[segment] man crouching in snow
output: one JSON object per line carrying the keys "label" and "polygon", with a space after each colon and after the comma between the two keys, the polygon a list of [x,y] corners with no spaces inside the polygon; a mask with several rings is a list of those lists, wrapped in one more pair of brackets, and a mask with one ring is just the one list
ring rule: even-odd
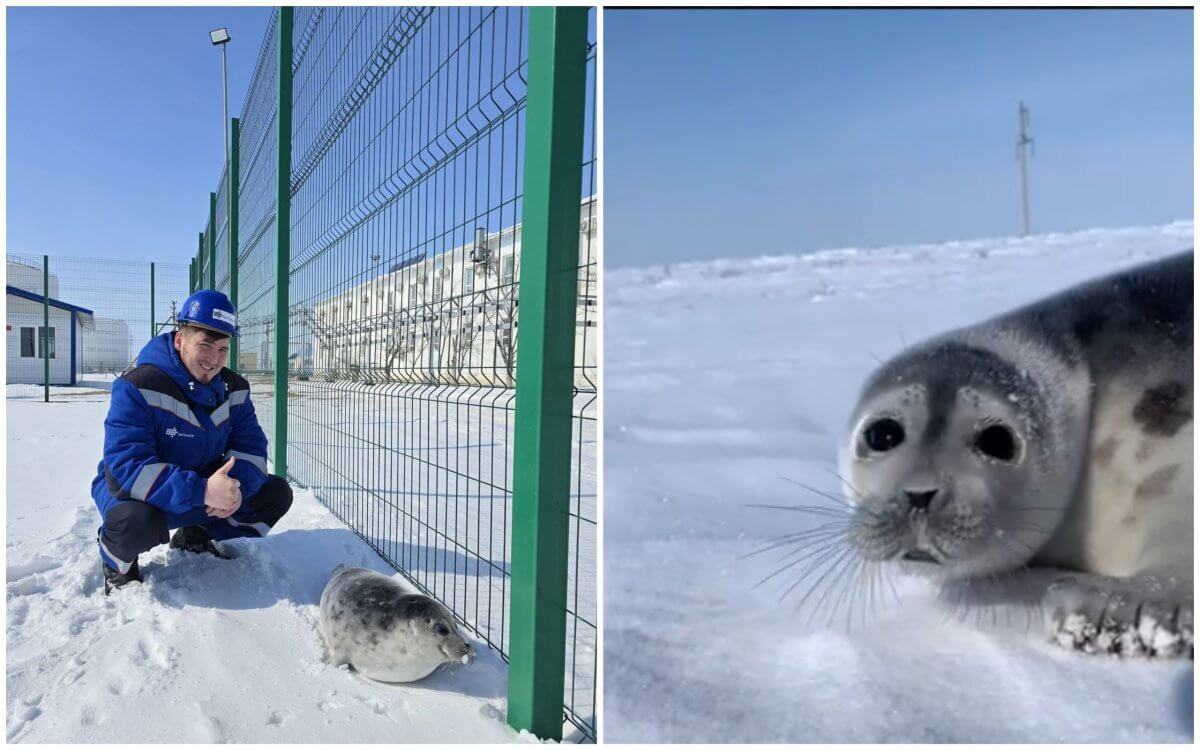
{"label": "man crouching in snow", "polygon": [[168,529],[179,529],[169,540],[171,548],[226,557],[213,540],[265,536],[292,505],[292,490],[282,477],[266,474],[267,441],[254,413],[248,381],[226,368],[231,337],[238,335],[235,309],[227,297],[218,291],[201,290],[188,297],[177,317],[178,330],[156,336],[140,351],[135,366],[114,382],[109,412],[105,422],[104,454],[91,490],[103,520],[98,537],[106,593],[131,581],[142,581],[136,556],[168,540]]}

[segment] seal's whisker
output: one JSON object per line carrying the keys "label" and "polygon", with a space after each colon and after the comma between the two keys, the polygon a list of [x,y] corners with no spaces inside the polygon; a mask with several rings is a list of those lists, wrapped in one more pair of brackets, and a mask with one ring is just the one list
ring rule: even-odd
{"label": "seal's whisker", "polygon": [[866,493],[862,492],[847,479],[839,473],[827,466],[817,467],[837,480],[849,490],[854,493],[854,498],[861,500],[866,500]]}
{"label": "seal's whisker", "polygon": [[751,507],[755,508],[777,510],[801,512],[805,512],[817,515],[825,515],[842,518],[849,517],[850,511],[820,506],[805,506],[751,503],[745,503],[743,507]]}
{"label": "seal's whisker", "polygon": [[878,564],[872,563],[868,563],[865,567],[864,600],[862,615],[863,615],[862,625],[865,627],[872,621],[875,616],[876,606],[876,581],[878,574]]}
{"label": "seal's whisker", "polygon": [[878,593],[878,599],[880,606],[886,605],[885,597],[889,591],[892,596],[892,606],[898,605],[901,601],[898,593],[895,589],[892,579],[892,570],[877,562],[876,567],[876,585]]}
{"label": "seal's whisker", "polygon": [[864,493],[859,490],[847,479],[838,472],[822,465],[821,469],[832,476],[836,478],[855,495],[856,499],[860,501],[867,499]]}
{"label": "seal's whisker", "polygon": [[[1019,539],[1000,536],[994,536],[996,542],[1010,551],[1019,554],[1023,550],[1030,553],[1035,553],[1039,550],[1031,545]],[[1021,550],[1016,549],[1009,545],[1009,541],[1020,546]]]}
{"label": "seal's whisker", "polygon": [[860,606],[860,613],[862,605],[860,603],[863,596],[865,583],[866,569],[866,562],[860,558],[855,566],[855,571],[848,585],[848,597],[849,601],[848,608],[846,626],[848,630],[852,628],[854,624],[853,618],[856,604]]}
{"label": "seal's whisker", "polygon": [[769,542],[778,541],[799,536],[807,535],[826,530],[843,530],[848,529],[852,526],[847,520],[841,519],[840,520],[828,521],[819,526],[807,529],[803,529],[774,537],[769,538],[763,541]]}
{"label": "seal's whisker", "polygon": [[807,553],[783,566],[759,581],[753,586],[756,588],[789,569],[827,550],[835,549],[839,544],[836,540],[830,539],[818,543],[815,546],[801,551]]}
{"label": "seal's whisker", "polygon": [[969,609],[967,606],[968,595],[973,587],[974,582],[970,579],[965,579],[959,582],[966,588],[957,588],[958,595],[953,606],[949,611],[946,620],[948,623],[950,617],[958,614],[961,608],[961,614],[958,619],[959,623],[964,623],[969,613]]}
{"label": "seal's whisker", "polygon": [[772,550],[803,543],[807,541],[840,535],[841,529],[836,528],[831,530],[823,527],[821,528],[787,535],[768,541],[773,543],[738,557],[737,560],[744,560]]}
{"label": "seal's whisker", "polygon": [[[814,572],[820,569],[828,562],[840,554],[837,543],[827,542],[814,554],[806,557],[808,559],[816,558],[813,563],[780,595],[781,602],[806,578]],[[788,567],[804,561],[805,557],[792,563]]]}
{"label": "seal's whisker", "polygon": [[835,530],[813,540],[806,540],[808,545],[799,549],[780,555],[779,561],[781,562],[802,553],[813,546],[819,543],[829,543],[840,544],[845,541],[845,535],[843,530]]}
{"label": "seal's whisker", "polygon": [[887,585],[892,594],[894,603],[898,605],[901,601],[901,598],[898,592],[895,588],[891,575],[889,575],[890,571],[883,571],[882,579]]}
{"label": "seal's whisker", "polygon": [[1048,533],[1050,530],[1039,524],[1025,519],[1016,519],[1012,521],[1014,528],[1027,529],[1043,533]]}
{"label": "seal's whisker", "polygon": [[861,507],[852,505],[844,499],[833,494],[816,488],[788,477],[780,476],[783,480],[807,490],[832,501],[836,504],[849,510],[854,511]]}
{"label": "seal's whisker", "polygon": [[[829,592],[838,591],[831,604],[829,611],[829,617],[826,622],[826,627],[832,628],[834,619],[836,618],[847,595],[852,592],[853,571],[856,571],[861,561],[860,559],[850,559],[841,569],[830,582]],[[841,584],[842,580],[847,577],[847,573],[851,573],[847,584]]]}
{"label": "seal's whisker", "polygon": [[[849,608],[847,614],[847,631],[853,627],[853,617],[855,604],[859,601],[863,594],[867,565],[866,561],[860,558],[856,566],[855,572],[848,586],[850,594]],[[866,605],[860,605],[860,613],[861,607]]]}
{"label": "seal's whisker", "polygon": [[841,545],[843,541],[840,534],[832,533],[827,536],[811,542],[807,545],[798,549],[788,552],[780,556],[779,562],[798,557],[805,559],[810,559],[807,553],[816,551],[827,552],[831,552]]}
{"label": "seal's whisker", "polygon": [[[806,572],[805,576],[822,569],[826,571],[813,580],[813,584],[805,593],[797,604],[797,611],[801,608],[809,598],[832,573],[836,571],[853,551],[847,548],[835,550],[822,560],[822,565],[828,563],[827,567],[815,565]],[[793,583],[789,591],[797,587],[804,577],[802,577]]]}
{"label": "seal's whisker", "polygon": [[[811,624],[812,615],[819,611],[822,605],[827,598],[837,582],[842,576],[848,565],[848,556],[852,554],[852,550],[848,549],[843,551],[833,563],[824,575],[818,581],[817,585],[819,586],[820,582],[827,579],[830,574],[836,572],[835,576],[824,589],[823,593],[815,603],[809,619],[809,624]],[[805,595],[805,596],[797,606],[802,607],[805,601],[815,588]]]}
{"label": "seal's whisker", "polygon": [[[1026,531],[1035,533],[1042,536],[1047,537],[1051,534],[1051,530],[1039,525],[1018,520],[1005,525],[1007,527],[1003,530],[1017,532]],[[1001,537],[1006,536],[1005,534],[997,534],[996,536]]]}
{"label": "seal's whisker", "polygon": [[[993,629],[997,627],[1001,608],[994,604],[988,604],[980,614],[981,618],[985,612],[990,612],[992,618],[991,625]],[[1000,579],[995,571],[988,573],[988,577],[998,590],[1002,584]]]}
{"label": "seal's whisker", "polygon": [[873,581],[875,573],[875,565],[868,563],[863,566],[863,582],[861,588],[861,594],[862,602],[860,612],[861,618],[860,625],[864,627],[868,624],[868,617],[872,604]]}

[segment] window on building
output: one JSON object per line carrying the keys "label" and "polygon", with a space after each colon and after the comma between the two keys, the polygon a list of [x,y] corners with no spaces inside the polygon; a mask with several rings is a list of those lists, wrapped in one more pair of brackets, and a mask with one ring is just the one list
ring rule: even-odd
{"label": "window on building", "polygon": [[474,268],[468,268],[465,272],[465,290],[468,294],[474,291]]}
{"label": "window on building", "polygon": [[[45,327],[38,327],[37,332],[37,338],[38,358],[42,358],[46,356],[43,348],[45,340]],[[49,328],[49,359],[55,359],[55,327]]]}
{"label": "window on building", "polygon": [[503,260],[501,280],[501,284],[512,284],[514,281],[514,276],[515,260],[514,256],[510,255]]}
{"label": "window on building", "polygon": [[20,329],[21,345],[20,357],[35,357],[35,329],[32,327],[23,327]]}

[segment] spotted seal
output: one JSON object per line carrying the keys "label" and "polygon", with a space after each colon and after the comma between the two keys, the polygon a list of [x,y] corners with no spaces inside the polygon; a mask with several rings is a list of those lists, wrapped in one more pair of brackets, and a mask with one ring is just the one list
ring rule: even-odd
{"label": "spotted seal", "polygon": [[385,682],[412,682],[427,676],[443,663],[458,662],[469,664],[475,658],[475,650],[460,632],[449,610],[433,599],[408,588],[395,579],[364,568],[338,566],[324,590],[320,602],[320,627],[333,665],[348,664],[366,677]]}
{"label": "spotted seal", "polygon": [[1193,603],[1193,255],[1190,250],[1065,290],[1044,300],[912,346],[880,366],[865,383],[841,449],[841,464],[852,509],[848,533],[851,548],[866,562],[897,562],[947,583],[986,579],[1028,568],[1054,570],[1038,597],[1053,641],[1082,651],[1151,656],[1192,656]]}

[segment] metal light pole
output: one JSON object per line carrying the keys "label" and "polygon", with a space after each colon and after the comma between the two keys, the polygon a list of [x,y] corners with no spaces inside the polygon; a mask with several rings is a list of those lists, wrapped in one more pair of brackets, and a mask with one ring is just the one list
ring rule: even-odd
{"label": "metal light pole", "polygon": [[[230,123],[228,115],[227,76],[227,45],[231,38],[226,28],[220,28],[209,32],[213,46],[220,46],[222,53],[223,110],[223,127],[225,154],[225,167],[227,195],[226,213],[228,217],[229,208],[232,204],[232,198],[231,191],[232,187],[229,174],[230,162],[230,152],[229,139]],[[215,225],[210,231],[217,232]]]}

